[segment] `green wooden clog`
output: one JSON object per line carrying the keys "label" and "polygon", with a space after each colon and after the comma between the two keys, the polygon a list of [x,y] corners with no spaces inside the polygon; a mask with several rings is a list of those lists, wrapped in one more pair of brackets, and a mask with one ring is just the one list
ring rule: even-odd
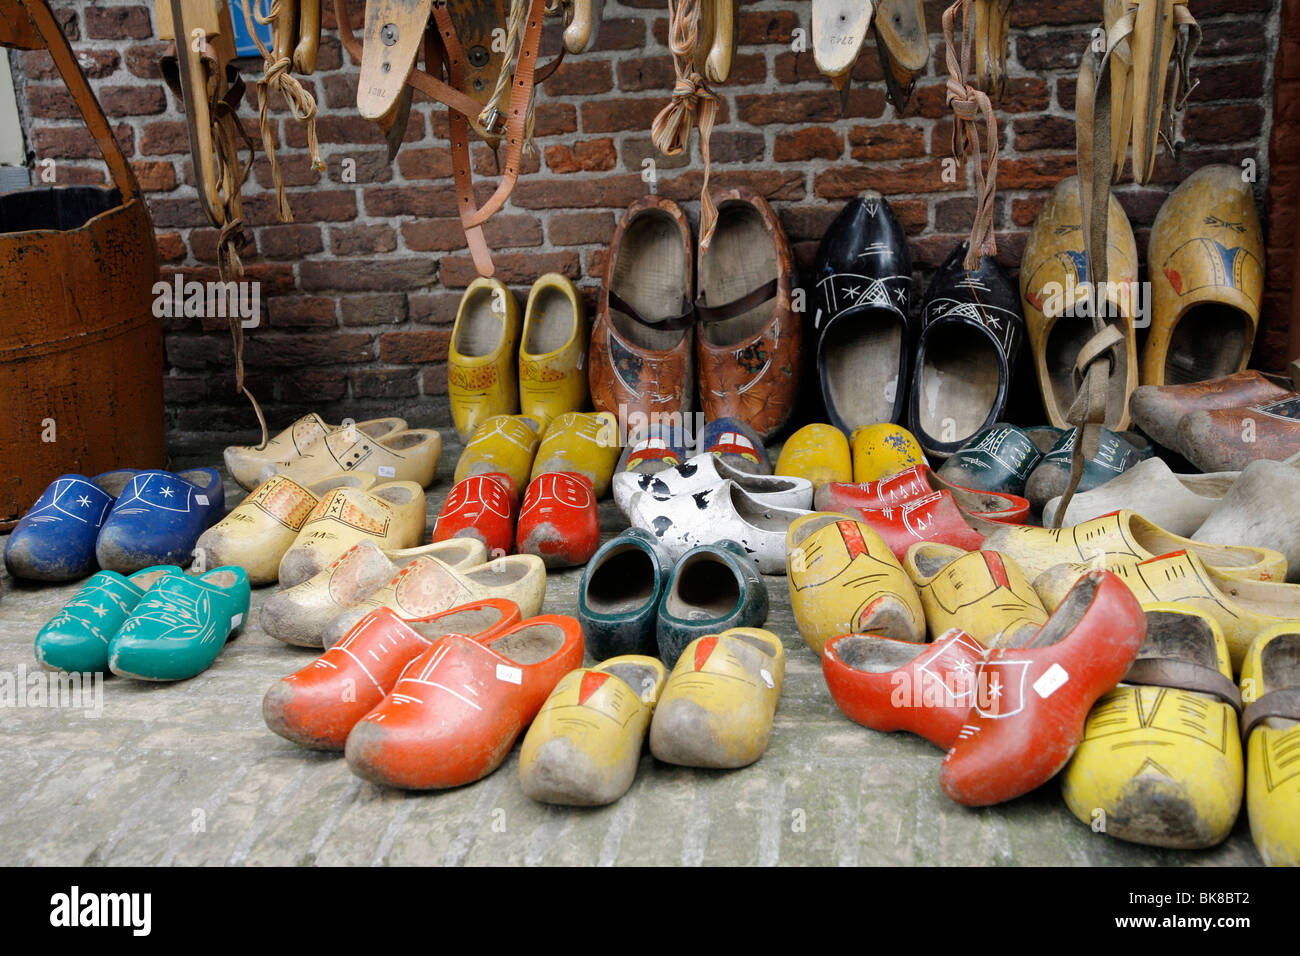
{"label": "green wooden clog", "polygon": [[982,491],[1023,495],[1027,481],[1046,453],[1066,434],[1066,430],[1047,426],[1024,429],[1005,423],[997,423],[978,434],[937,469],[939,475],[948,481],[963,487]]}
{"label": "green wooden clog", "polygon": [[583,630],[587,650],[597,662],[617,655],[640,654],[655,656],[658,652],[656,629],[659,607],[672,571],[671,559],[652,533],[638,528],[630,528],[602,546],[587,565],[579,590],[578,618]]}
{"label": "green wooden clog", "polygon": [[659,606],[657,637],[659,656],[669,668],[673,667],[685,647],[699,637],[739,627],[760,627],[766,620],[770,608],[766,586],[752,557],[736,541],[724,540],[713,544],[697,546],[686,552],[677,563]]}

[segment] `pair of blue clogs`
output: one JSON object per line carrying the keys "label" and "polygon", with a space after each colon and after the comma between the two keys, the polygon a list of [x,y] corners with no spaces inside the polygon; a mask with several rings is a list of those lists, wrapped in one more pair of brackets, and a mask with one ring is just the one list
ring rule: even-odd
{"label": "pair of blue clogs", "polygon": [[13,577],[43,581],[73,581],[102,568],[127,574],[156,565],[188,565],[199,534],[224,515],[224,492],[220,476],[214,468],[198,468],[177,474],[165,471],[127,469],[107,472],[92,478],[74,474],[57,477],[20,521],[5,546],[5,565]]}
{"label": "pair of blue clogs", "polygon": [[244,570],[234,566],[219,567],[200,575],[188,575],[175,565],[149,567],[126,577],[111,569],[94,574],[63,609],[40,630],[35,641],[36,660],[46,669],[79,672],[112,672],[121,676],[154,681],[186,680],[208,669],[231,636],[240,630],[249,612],[250,586]]}

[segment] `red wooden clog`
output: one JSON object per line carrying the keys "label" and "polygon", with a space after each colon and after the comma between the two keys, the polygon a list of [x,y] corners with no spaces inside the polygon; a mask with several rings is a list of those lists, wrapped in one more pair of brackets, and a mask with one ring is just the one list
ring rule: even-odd
{"label": "red wooden clog", "polygon": [[1092,571],[1080,579],[1039,633],[1023,646],[991,650],[977,675],[975,705],[943,763],[939,782],[951,800],[970,806],[986,806],[1013,799],[1045,783],[1065,765],[1080,742],[1088,713],[1096,700],[1123,679],[1146,637],[1146,618],[1136,597],[1118,576],[1108,571]]}
{"label": "red wooden clog", "polygon": [[985,536],[974,528],[949,491],[937,491],[902,503],[878,509],[848,508],[844,513],[856,518],[877,531],[900,562],[904,560],[907,550],[919,540],[953,545],[969,551],[980,549]]}
{"label": "red wooden clog", "polygon": [[406,665],[443,636],[455,632],[481,642],[493,639],[522,620],[519,609],[512,601],[488,598],[405,623],[390,608],[382,607],[370,612],[341,640],[312,663],[270,686],[263,700],[263,716],[269,728],[286,739],[311,749],[342,750],[352,727],[392,691]]}
{"label": "red wooden clog", "polygon": [[494,472],[466,478],[455,485],[439,512],[432,538],[433,543],[457,537],[473,537],[483,542],[491,558],[509,554],[513,548],[517,501],[517,494],[512,480],[504,473]]}
{"label": "red wooden clog", "polygon": [[572,471],[541,474],[528,486],[520,512],[517,533],[517,545],[520,553],[538,555],[549,569],[585,565],[598,549],[600,531],[596,499],[591,481],[584,475]]}
{"label": "red wooden clog", "polygon": [[901,505],[939,491],[948,491],[963,510],[988,520],[1014,524],[1026,523],[1030,507],[1027,499],[1015,495],[964,488],[948,481],[926,465],[921,464],[877,481],[861,483],[831,482],[818,489],[815,498],[816,510],[841,512],[846,508],[879,509]]}
{"label": "red wooden clog", "polygon": [[482,644],[456,634],[439,639],[409,665],[391,693],[352,728],[345,747],[346,759],[354,773],[375,783],[407,789],[424,790],[457,787],[480,779],[499,767],[523,729],[531,722],[560,678],[582,664],[584,649],[582,631],[576,619],[558,614],[529,618]]}
{"label": "red wooden clog", "polygon": [[879,731],[910,731],[947,750],[951,746],[968,717],[975,700],[975,678],[986,649],[966,632],[953,627],[931,644],[922,644],[865,634],[848,634],[830,641],[823,652],[823,672],[832,697],[843,713],[856,722]]}

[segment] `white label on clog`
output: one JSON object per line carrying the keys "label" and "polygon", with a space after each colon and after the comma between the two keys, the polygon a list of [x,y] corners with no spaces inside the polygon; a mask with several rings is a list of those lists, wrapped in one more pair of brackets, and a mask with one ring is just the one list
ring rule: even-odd
{"label": "white label on clog", "polygon": [[522,669],[499,663],[496,668],[496,676],[498,680],[515,684],[520,686],[522,682]]}
{"label": "white label on clog", "polygon": [[231,624],[230,626],[232,630],[238,627],[242,623],[243,617],[243,613],[237,613],[231,619]]}
{"label": "white label on clog", "polygon": [[1069,680],[1069,676],[1065,669],[1055,662],[1049,669],[1036,680],[1032,686],[1034,691],[1042,698],[1046,699]]}
{"label": "white label on clog", "polygon": [[378,477],[385,478],[395,478],[395,468],[391,466],[378,466],[377,471]]}
{"label": "white label on clog", "polygon": [[204,494],[196,494],[195,499],[198,504],[205,506],[209,506],[209,501],[208,497]]}
{"label": "white label on clog", "polygon": [[759,674],[769,689],[774,688],[774,681],[770,673],[767,669],[761,669]]}

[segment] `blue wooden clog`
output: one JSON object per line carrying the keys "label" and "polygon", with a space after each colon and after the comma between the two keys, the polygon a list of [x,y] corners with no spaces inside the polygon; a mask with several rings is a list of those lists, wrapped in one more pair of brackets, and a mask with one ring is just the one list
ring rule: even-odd
{"label": "blue wooden clog", "polygon": [[222,651],[227,640],[241,629],[249,610],[250,584],[243,569],[235,566],[224,566],[199,575],[174,575],[160,579],[141,599],[108,646],[108,666],[116,675],[150,681],[171,681],[188,679],[205,671]]}
{"label": "blue wooden clog", "polygon": [[176,474],[160,470],[142,471],[132,478],[122,492],[102,528],[96,546],[96,555],[101,568],[127,573],[156,564],[188,565],[199,535],[224,514],[224,492],[219,474],[213,468],[199,468]]}
{"label": "blue wooden clog", "polygon": [[736,418],[719,418],[707,423],[699,437],[697,453],[707,452],[716,455],[735,468],[753,474],[772,475],[771,462],[761,439],[753,428]]}
{"label": "blue wooden clog", "polygon": [[35,653],[38,663],[45,669],[87,673],[108,671],[108,645],[144,595],[161,577],[182,574],[180,567],[170,565],[146,568],[127,577],[113,571],[101,571],[93,575],[59,613],[44,625],[36,637]]}
{"label": "blue wooden clog", "polygon": [[659,606],[672,569],[672,561],[651,532],[631,527],[603,545],[587,564],[578,593],[578,619],[582,627],[587,651],[597,661],[625,654],[658,655],[656,628]]}
{"label": "blue wooden clog", "polygon": [[95,552],[96,541],[115,501],[127,484],[138,472],[131,468],[107,472],[90,478],[77,474],[62,475],[50,484],[20,521],[8,540],[4,554],[6,568],[14,578],[55,582],[76,580],[92,573],[98,568]]}
{"label": "blue wooden clog", "polygon": [[660,602],[656,634],[659,656],[667,667],[673,667],[683,650],[696,638],[738,627],[761,627],[766,621],[769,609],[769,598],[766,586],[751,556],[736,541],[724,540],[714,544],[697,546],[686,552],[677,563]]}

